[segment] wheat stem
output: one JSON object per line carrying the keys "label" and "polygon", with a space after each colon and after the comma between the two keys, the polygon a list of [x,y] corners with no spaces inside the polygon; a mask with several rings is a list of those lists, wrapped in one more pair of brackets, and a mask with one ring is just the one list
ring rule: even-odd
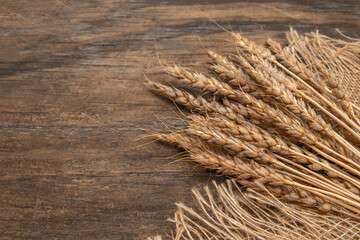
{"label": "wheat stem", "polygon": [[327,104],[329,108],[333,110],[347,122],[350,126],[354,128],[357,132],[356,132],[332,114],[310,98],[306,96],[299,91],[298,93],[307,100],[311,102],[315,105],[325,113],[331,118],[340,124],[346,129],[355,137],[360,141],[360,137],[358,133],[360,131],[360,127],[350,119],[340,110],[330,102],[318,92],[309,85],[306,82],[296,75],[289,70],[280,63],[276,61],[275,60],[275,64],[303,84],[312,92],[319,98]]}

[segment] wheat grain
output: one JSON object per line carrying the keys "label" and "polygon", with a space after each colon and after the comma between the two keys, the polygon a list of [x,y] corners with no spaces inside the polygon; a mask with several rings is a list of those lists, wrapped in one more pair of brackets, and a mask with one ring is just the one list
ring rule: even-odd
{"label": "wheat grain", "polygon": [[[148,81],[148,85],[156,92],[160,94],[169,98],[175,102],[184,106],[185,106],[191,110],[199,112],[203,114],[217,113],[221,115],[225,116],[234,121],[238,122],[244,120],[242,115],[239,115],[230,108],[220,104],[215,101],[210,102],[200,96],[196,97],[189,93],[185,91],[178,89],[174,87],[170,87],[156,82]],[[250,115],[246,115],[243,117],[250,117]]]}

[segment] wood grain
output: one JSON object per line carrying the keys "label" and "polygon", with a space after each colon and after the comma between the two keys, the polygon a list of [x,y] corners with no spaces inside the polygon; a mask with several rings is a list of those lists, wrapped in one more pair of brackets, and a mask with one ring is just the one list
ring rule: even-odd
{"label": "wood grain", "polygon": [[153,80],[164,81],[171,78],[162,73],[157,54],[163,61],[180,63],[189,67],[205,70],[207,61],[202,44],[221,53],[230,52],[234,50],[225,32],[209,20],[209,16],[226,28],[241,32],[255,40],[263,43],[268,36],[284,42],[285,33],[291,25],[301,33],[318,29],[321,33],[336,36],[335,28],[339,28],[347,35],[359,38],[360,22],[360,5],[358,0],[340,1],[325,1],[319,0],[293,1],[148,1],[94,0],[90,1],[60,0],[3,0],[0,7],[0,209],[0,239],[139,239],[167,232],[173,227],[166,219],[173,216],[176,201],[192,201],[190,188],[208,183],[211,179],[208,172],[187,163],[176,161],[170,157],[180,153],[176,149],[153,141],[148,137],[151,131],[166,131],[168,127],[185,127],[179,118],[181,114],[173,104],[151,93],[144,84],[143,72]]}

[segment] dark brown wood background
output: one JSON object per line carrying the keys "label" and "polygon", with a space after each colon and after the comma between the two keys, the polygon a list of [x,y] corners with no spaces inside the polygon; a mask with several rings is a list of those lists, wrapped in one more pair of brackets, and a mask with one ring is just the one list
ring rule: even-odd
{"label": "dark brown wood background", "polygon": [[173,225],[166,220],[177,210],[174,203],[179,201],[192,202],[190,188],[197,186],[202,186],[210,181],[210,173],[187,163],[175,161],[172,157],[180,151],[151,140],[147,131],[165,131],[167,126],[181,127],[180,113],[172,103],[151,93],[145,85],[143,73],[153,80],[163,81],[170,78],[162,73],[155,50],[157,45],[160,58],[170,63],[175,62],[198,69],[204,69],[207,59],[202,44],[207,48],[215,49],[221,53],[234,51],[233,47],[224,31],[209,20],[208,15],[228,29],[239,31],[262,43],[269,36],[284,43],[285,32],[292,26],[302,33],[318,29],[323,33],[336,36],[335,28],[339,28],[347,35],[360,38],[360,4],[358,0],[340,1],[305,0],[301,1],[209,1],[85,0],[2,0],[0,6],[0,224],[0,239],[140,239],[170,231]]}

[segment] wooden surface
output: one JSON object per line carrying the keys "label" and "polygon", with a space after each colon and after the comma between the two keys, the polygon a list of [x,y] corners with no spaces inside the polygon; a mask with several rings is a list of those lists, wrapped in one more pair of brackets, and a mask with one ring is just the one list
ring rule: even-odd
{"label": "wooden surface", "polygon": [[153,80],[163,81],[170,78],[162,73],[156,55],[155,45],[161,59],[171,63],[175,62],[198,69],[205,69],[206,57],[198,36],[205,47],[214,49],[221,53],[234,51],[225,32],[209,20],[208,15],[226,28],[241,32],[262,43],[269,37],[284,41],[285,33],[291,25],[301,33],[317,29],[332,36],[336,35],[334,28],[341,28],[344,33],[354,37],[360,37],[360,4],[358,0],[346,1],[323,1],[319,0],[293,1],[155,1],[139,0],[135,1],[107,0],[78,1],[72,0],[2,0],[0,6],[0,229],[0,239],[140,239],[169,231],[173,226],[166,219],[173,216],[178,201],[191,202],[190,188],[197,186],[202,186],[210,181],[209,173],[190,164],[177,161],[170,157],[180,152],[176,149],[151,140],[147,131],[166,131],[166,126],[181,127],[180,113],[172,103],[151,93],[144,84],[143,72]]}

